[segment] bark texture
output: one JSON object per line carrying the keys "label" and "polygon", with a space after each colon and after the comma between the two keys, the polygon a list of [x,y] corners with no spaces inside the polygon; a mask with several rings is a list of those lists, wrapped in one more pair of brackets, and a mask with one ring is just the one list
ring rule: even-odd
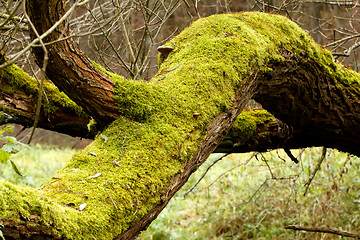
{"label": "bark texture", "polygon": [[358,147],[360,143],[360,98],[359,83],[356,79],[357,75],[344,75],[346,71],[345,67],[335,65],[331,66],[331,58],[328,59],[328,66],[320,64],[316,59],[311,58],[305,53],[296,55],[290,51],[283,50],[282,55],[286,61],[274,63],[273,62],[268,65],[275,70],[268,74],[263,74],[263,81],[259,81],[259,88],[254,98],[258,101],[263,104],[264,108],[273,113],[278,118],[290,125],[294,130],[293,134],[297,141],[307,145],[320,145],[351,153],[360,156],[360,148]]}
{"label": "bark texture", "polygon": [[[77,103],[91,116],[100,124],[105,123],[110,123],[118,117],[118,109],[113,99],[113,92],[114,84],[112,80],[102,72],[98,71],[87,57],[83,53],[73,39],[67,39],[48,46],[49,58],[46,74],[57,87],[68,95],[73,101]],[[62,17],[65,12],[64,2],[61,0],[26,0],[26,7],[27,11],[40,36],[53,26]],[[65,20],[58,28],[46,37],[43,41],[48,42],[56,41],[69,34],[67,23]],[[42,66],[44,55],[42,47],[32,49],[40,66]],[[35,34],[31,32],[32,39],[36,38]]]}

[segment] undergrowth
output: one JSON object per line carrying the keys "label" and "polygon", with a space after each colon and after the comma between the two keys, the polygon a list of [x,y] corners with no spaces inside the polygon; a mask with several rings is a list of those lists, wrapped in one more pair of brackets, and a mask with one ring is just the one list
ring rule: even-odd
{"label": "undergrowth", "polygon": [[321,169],[315,176],[306,195],[304,197],[306,183],[314,170],[321,155],[322,148],[315,148],[297,151],[302,161],[297,165],[290,161],[283,151],[274,151],[251,158],[252,153],[231,155],[214,166],[196,188],[184,198],[185,193],[198,179],[209,165],[221,155],[217,154],[212,156],[190,179],[186,185],[176,194],[167,207],[151,225],[148,230],[143,232],[137,240],[178,239],[284,239],[346,239],[336,235],[321,233],[312,233],[301,231],[285,230],[284,225],[298,225],[310,227],[324,227],[357,233],[360,226],[359,214],[360,206],[360,181],[357,175],[359,170],[360,159],[334,150],[327,150],[327,155]]}
{"label": "undergrowth", "polygon": [[35,145],[30,148],[24,148],[19,152],[17,154],[13,154],[10,158],[16,165],[23,176],[21,176],[14,171],[13,170],[10,162],[9,161],[0,165],[0,180],[4,180],[21,185],[27,185],[35,187],[39,187],[44,181],[50,178],[55,175],[58,170],[65,166],[65,165],[71,158],[75,151],[69,148],[61,149],[54,147],[39,145]]}
{"label": "undergrowth", "polygon": [[[321,170],[317,172],[305,196],[305,185],[316,167],[322,152],[321,147],[302,150],[293,151],[300,161],[299,165],[291,162],[282,150],[273,151],[263,154],[233,154],[228,156],[214,165],[196,187],[184,199],[184,194],[196,183],[208,166],[218,159],[223,154],[213,154],[203,166],[191,177],[187,183],[175,196],[164,210],[148,229],[139,236],[137,240],[178,239],[192,239],[196,240],[215,239],[336,239],[348,239],[334,235],[322,233],[312,233],[301,231],[285,230],[284,225],[298,225],[310,227],[325,227],[359,234],[360,221],[359,217],[360,207],[360,181],[357,175],[360,165],[360,159],[334,150],[327,150],[326,158],[321,166]],[[0,165],[0,178],[19,184],[23,184],[39,187],[44,180],[54,175],[71,157],[74,151],[70,149],[58,149],[39,145],[31,148],[27,148],[11,157],[25,177],[21,177],[14,172],[9,162]]]}

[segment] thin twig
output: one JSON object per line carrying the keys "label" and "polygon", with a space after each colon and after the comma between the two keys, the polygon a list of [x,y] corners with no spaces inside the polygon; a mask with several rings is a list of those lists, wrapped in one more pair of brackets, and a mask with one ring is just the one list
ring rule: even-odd
{"label": "thin twig", "polygon": [[39,190],[41,190],[50,185],[59,181],[60,180],[62,179],[60,178],[58,179],[57,179],[39,188]]}
{"label": "thin twig", "polygon": [[187,194],[189,194],[194,188],[195,190],[195,188],[205,176],[207,173],[211,168],[212,167],[218,162],[220,161],[225,157],[229,155],[229,153],[225,153],[227,154],[223,154],[220,158],[216,159],[213,163],[211,163],[203,173],[202,175],[198,180],[189,190],[185,192],[184,197],[185,198]]}
{"label": "thin twig", "polygon": [[229,169],[221,174],[212,182],[205,187],[201,189],[205,189],[209,188],[222,177],[228,173],[241,166],[248,164],[250,160],[256,156],[257,154],[258,153],[253,153],[252,156],[243,163],[241,163]]}
{"label": "thin twig", "polygon": [[139,69],[138,65],[136,61],[136,57],[135,56],[133,47],[130,41],[130,38],[127,31],[128,31],[126,25],[125,27],[125,22],[121,14],[119,16],[120,25],[122,29],[124,39],[125,43],[126,46],[129,52],[130,57],[135,69],[134,69],[133,73],[134,77],[139,73]]}
{"label": "thin twig", "polygon": [[113,43],[109,38],[108,35],[108,33],[106,33],[98,20],[91,10],[90,11],[89,7],[86,7],[89,12],[93,18],[96,22],[103,34],[103,35],[117,56],[117,57],[120,61],[124,68],[127,72],[134,76],[134,74],[133,72],[120,55]]}
{"label": "thin twig", "polygon": [[55,24],[44,33],[40,36],[35,39],[27,46],[21,51],[17,53],[17,55],[12,59],[0,65],[0,70],[5,68],[11,65],[17,61],[20,57],[41,40],[48,36],[51,33],[64,21],[68,18],[71,13],[75,10],[75,8],[83,5],[87,3],[90,0],[84,0],[84,1],[76,3],[58,20]]}
{"label": "thin twig", "polygon": [[2,18],[6,18],[4,19],[6,20],[1,23],[0,24],[0,28],[4,27],[10,20],[14,20],[17,21],[22,22],[22,18],[15,16],[14,16],[16,12],[21,5],[21,0],[20,3],[19,1],[15,7],[14,7],[13,11],[9,14],[0,14],[1,19]]}
{"label": "thin twig", "polygon": [[299,164],[299,162],[296,157],[294,157],[290,150],[291,149],[284,148],[285,153],[288,155],[291,160],[297,164],[298,162]]}
{"label": "thin twig", "polygon": [[118,208],[116,204],[113,199],[105,187],[105,190],[107,193],[113,204],[116,210],[117,208],[118,210]]}
{"label": "thin twig", "polygon": [[309,227],[293,225],[288,225],[290,226],[285,226],[285,229],[300,230],[300,231],[315,232],[328,233],[338,235],[344,237],[349,237],[357,239],[360,239],[360,235],[358,234],[342,231],[337,230],[323,227]]}
{"label": "thin twig", "polygon": [[317,166],[316,167],[312,173],[308,180],[304,185],[305,186],[306,186],[305,192],[304,192],[303,196],[305,196],[306,195],[310,185],[315,176],[318,171],[319,170],[320,170],[321,165],[326,156],[326,149],[327,151],[326,147],[323,147],[322,155],[318,162]]}
{"label": "thin twig", "polygon": [[277,178],[273,173],[269,164],[268,163],[268,162],[262,153],[261,154],[262,158],[266,165],[270,173],[271,177],[271,179],[277,179]]}
{"label": "thin twig", "polygon": [[258,221],[257,225],[250,229],[249,232],[253,232],[253,230],[254,230],[259,227],[259,226],[268,214],[268,212],[266,212],[259,222]]}

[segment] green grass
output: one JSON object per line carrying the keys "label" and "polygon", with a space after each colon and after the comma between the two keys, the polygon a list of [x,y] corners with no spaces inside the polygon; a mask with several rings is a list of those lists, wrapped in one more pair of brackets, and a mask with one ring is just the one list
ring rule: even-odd
{"label": "green grass", "polygon": [[[184,198],[184,193],[194,185],[208,166],[222,155],[214,153],[203,166],[191,177],[186,185],[180,190],[150,227],[138,237],[138,240],[175,239],[192,239],[196,240],[219,239],[342,239],[338,236],[329,234],[303,232],[284,229],[284,225],[299,225],[311,227],[326,227],[360,234],[360,180],[358,175],[360,164],[360,159],[334,150],[328,150],[326,158],[310,186],[308,193],[304,196],[305,189],[304,185],[308,180],[321,155],[322,148],[314,148],[302,150],[293,150],[294,155],[301,160],[299,164],[292,163],[283,151],[274,151],[251,158],[253,153],[230,155],[212,167],[196,188]],[[37,187],[46,179],[54,175],[71,157],[75,151],[70,149],[60,149],[37,145],[29,149],[25,149],[11,157],[25,177],[20,177],[13,171],[9,162],[0,166],[0,178],[19,184],[25,184]]]}
{"label": "green grass", "polygon": [[0,163],[0,179],[5,180],[21,185],[29,185],[35,187],[39,187],[46,179],[50,178],[70,160],[75,151],[69,148],[61,149],[54,147],[40,145],[36,145],[29,148],[24,148],[16,154],[12,155],[10,159],[14,162],[24,177],[20,176],[13,171],[10,160],[3,164]]}
{"label": "green grass", "polygon": [[[305,149],[301,155],[302,161],[297,165],[290,161],[282,151],[273,151],[253,158],[246,164],[252,154],[231,155],[214,166],[193,192],[184,199],[184,193],[194,184],[204,171],[219,155],[214,155],[194,174],[186,185],[176,195],[156,220],[150,225],[149,229],[141,234],[138,239],[146,240],[155,239],[282,239],[340,239],[339,236],[329,234],[302,232],[284,229],[284,225],[296,225],[333,228],[339,230],[355,232],[359,232],[359,209],[360,182],[357,176],[360,163],[360,159],[332,150],[328,150],[328,155],[321,168],[315,177],[306,196],[303,196],[305,189],[304,185],[308,180],[311,169],[315,167],[321,155],[321,148]],[[265,164],[265,158],[269,166]],[[217,180],[218,176],[224,176]],[[282,159],[287,159],[285,163]]]}

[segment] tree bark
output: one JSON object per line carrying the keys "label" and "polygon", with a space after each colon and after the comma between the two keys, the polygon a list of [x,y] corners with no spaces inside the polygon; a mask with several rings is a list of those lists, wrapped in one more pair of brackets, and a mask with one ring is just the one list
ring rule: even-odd
{"label": "tree bark", "polygon": [[[86,113],[93,117],[101,126],[103,123],[110,123],[118,117],[118,109],[113,99],[113,93],[114,83],[108,76],[97,69],[91,61],[84,54],[79,48],[77,43],[72,39],[57,41],[69,33],[67,21],[65,21],[42,41],[46,43],[54,41],[57,43],[46,46],[49,53],[49,61],[46,70],[46,74],[56,86],[74,101],[82,107]],[[32,22],[36,27],[38,33],[41,35],[49,29],[62,17],[65,12],[64,2],[61,0],[26,0],[26,9]],[[39,65],[42,66],[44,55],[42,47],[32,48]],[[35,32],[30,31],[32,39],[36,38]]]}
{"label": "tree bark", "polygon": [[[290,148],[298,148],[308,146],[306,142],[300,144],[298,139],[292,139],[292,131],[287,125],[274,117],[269,113],[262,109],[248,109],[246,106],[246,110],[240,115],[228,134],[223,141],[214,152],[231,153],[242,153],[252,151],[265,151],[281,147]],[[2,110],[4,113],[0,119],[0,125],[10,123],[19,124],[26,127],[32,127],[35,116],[35,103],[37,100],[38,86],[38,82],[15,65],[12,65],[0,71],[0,78],[2,94],[0,100]],[[58,91],[50,82],[46,82],[44,91],[49,102],[44,99],[42,114],[39,120],[39,127],[44,129],[66,134],[75,137],[79,137],[93,139],[97,131],[96,127],[90,131],[87,126],[89,123],[89,117],[85,112],[64,94]],[[255,132],[250,136],[241,131],[242,125],[254,124]],[[0,53],[0,65],[6,61],[5,54]],[[264,119],[253,124],[249,120],[250,118]],[[104,125],[110,124],[103,120]],[[267,135],[261,134],[268,131]]]}
{"label": "tree bark", "polygon": [[[240,141],[233,145],[242,151],[248,149],[264,149],[269,147],[326,145],[346,149],[352,153],[358,153],[355,147],[347,147],[339,142],[353,140],[357,144],[358,130],[350,132],[350,128],[358,128],[358,110],[359,74],[345,68],[334,62],[331,55],[314,43],[310,36],[289,20],[280,16],[254,12],[250,13],[218,15],[199,20],[167,44],[174,45],[174,50],[162,64],[156,76],[149,82],[127,80],[110,74],[106,75],[91,67],[87,58],[80,56],[81,52],[65,44],[58,52],[52,50],[49,67],[49,77],[74,100],[99,121],[108,123],[118,116],[88,147],[74,156],[71,162],[52,179],[44,183],[41,190],[16,186],[0,181],[0,223],[5,226],[2,230],[5,236],[19,239],[23,238],[36,239],[43,237],[70,239],[132,239],[150,224],[189,177],[223,141],[236,119],[238,123],[229,137]],[[102,99],[98,91],[93,93],[94,100],[75,95],[91,90],[90,75],[95,78],[101,77],[96,84],[105,81],[106,100],[104,104],[111,107],[99,108]],[[36,7],[51,20],[55,14],[46,11],[58,11],[62,4],[56,1],[28,1],[28,8]],[[255,99],[284,123],[277,121],[274,117],[263,111],[244,113],[238,117],[251,97]],[[67,78],[76,76],[75,85],[66,83]],[[116,79],[116,87],[109,81],[110,76]],[[50,69],[59,74],[60,78],[51,73]],[[262,144],[256,143],[257,139],[264,139]],[[40,26],[44,24],[35,19],[35,23]],[[95,107],[86,106],[94,101]],[[37,52],[39,62],[42,56]],[[73,88],[80,83],[80,89]],[[245,144],[251,140],[255,144]],[[105,118],[101,117],[108,114],[112,115]],[[28,11],[35,13],[34,9]]]}
{"label": "tree bark", "polygon": [[263,75],[263,81],[259,81],[257,93],[254,98],[262,104],[264,108],[273,113],[278,118],[285,122],[294,129],[293,136],[300,141],[312,145],[318,146],[320,144],[325,147],[334,148],[360,156],[360,148],[358,147],[360,143],[360,94],[359,89],[358,74],[354,73],[346,75],[349,71],[343,66],[339,66],[332,63],[332,57],[327,59],[329,65],[323,65],[305,53],[296,55],[284,49],[282,52],[285,61],[281,62],[273,62],[268,65],[275,70],[268,74]]}

